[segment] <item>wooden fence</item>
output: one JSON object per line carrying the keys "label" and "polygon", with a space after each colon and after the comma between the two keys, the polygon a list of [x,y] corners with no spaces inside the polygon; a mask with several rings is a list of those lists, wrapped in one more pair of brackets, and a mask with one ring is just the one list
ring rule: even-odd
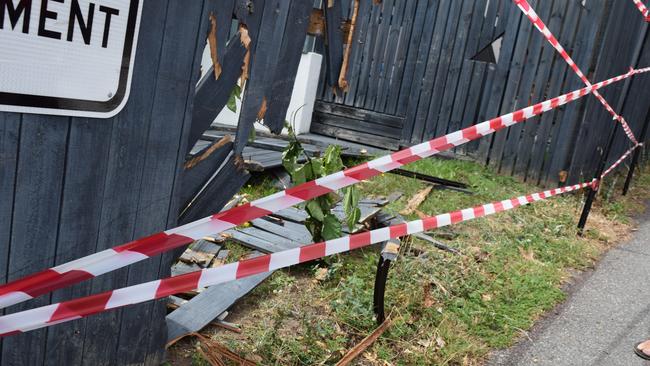
{"label": "wooden fence", "polygon": [[[319,93],[312,131],[323,134],[385,147],[408,146],[582,87],[580,80],[510,0],[385,0],[376,6],[372,0],[361,0],[351,52],[348,91],[335,93],[323,79]],[[611,117],[593,96],[578,101],[457,149],[456,153],[468,155],[506,174],[512,174],[535,184],[556,185],[566,174],[572,183],[592,174],[596,167],[598,153],[613,125]],[[630,0],[589,0],[585,1],[539,0],[530,3],[593,83],[628,71],[629,66],[650,66],[650,42],[645,23]],[[624,82],[606,88],[602,94],[624,116],[637,134],[647,119],[650,77],[641,74],[632,80],[627,93],[621,95]],[[498,50],[494,64],[478,60],[477,53],[490,54],[493,42]],[[622,131],[610,156],[617,157],[628,145]],[[347,1],[348,9],[348,18],[352,13],[352,1]]]}
{"label": "wooden fence", "polygon": [[[254,122],[261,115],[274,132],[281,130],[305,40],[312,3],[299,0],[159,0],[144,2],[130,96],[124,109],[110,119],[93,119],[0,112],[0,283],[5,283],[63,263],[218,212],[249,177],[248,166],[241,155]],[[159,365],[162,361],[167,337],[165,324],[166,300],[160,300],[0,339],[0,365]],[[169,252],[0,311],[6,314],[169,276],[171,264],[179,253]],[[194,146],[227,102],[239,78],[247,78],[235,142],[228,138]],[[208,37],[213,43],[222,74],[215,73],[213,65],[201,79],[201,61]],[[240,27],[231,28],[233,21]]]}

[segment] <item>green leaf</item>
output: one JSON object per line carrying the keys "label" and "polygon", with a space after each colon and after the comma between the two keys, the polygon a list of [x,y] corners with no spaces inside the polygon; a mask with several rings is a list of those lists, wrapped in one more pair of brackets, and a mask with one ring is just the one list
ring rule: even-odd
{"label": "green leaf", "polygon": [[287,171],[293,178],[293,173],[301,166],[297,163],[299,158],[303,152],[302,146],[296,141],[290,141],[290,142],[285,149],[282,154],[282,163],[284,167]]}
{"label": "green leaf", "polygon": [[235,84],[235,85],[232,92],[236,98],[241,100],[241,91],[242,93],[241,87],[237,84]]}
{"label": "green leaf", "polygon": [[256,130],[254,125],[253,125],[249,133],[248,140],[248,142],[254,142],[256,137]]}
{"label": "green leaf", "polygon": [[236,113],[236,106],[237,108],[235,96],[232,92],[227,102],[227,108],[233,112],[234,113]]}
{"label": "green leaf", "polygon": [[313,175],[312,179],[319,178],[325,175],[325,173],[323,167],[323,163],[321,159],[319,158],[311,158],[310,161],[311,166]]}
{"label": "green leaf", "polygon": [[333,214],[329,213],[324,216],[322,232],[322,239],[327,240],[338,238],[342,236],[341,224],[337,218]]}
{"label": "green leaf", "polygon": [[293,174],[290,173],[293,183],[296,185],[304,183],[308,180],[311,180],[310,176],[311,171],[310,171],[309,167],[308,167],[304,165],[300,165],[299,168],[294,171]]}
{"label": "green leaf", "polygon": [[346,221],[349,229],[352,231],[354,227],[359,220],[361,215],[361,211],[358,207],[360,196],[358,191],[355,186],[350,186],[344,189],[345,194],[343,204],[344,211],[346,216]]}
{"label": "green leaf", "polygon": [[330,174],[342,170],[344,167],[341,157],[341,147],[338,145],[329,145],[326,150],[324,154],[323,161],[323,165],[325,169],[325,174]]}
{"label": "green leaf", "polygon": [[311,234],[313,238],[314,242],[318,242],[322,240],[321,233],[320,229],[322,228],[322,223],[316,221],[312,218],[307,218],[306,222],[305,220],[305,225],[308,230]]}
{"label": "green leaf", "polygon": [[318,221],[323,222],[324,220],[324,214],[318,201],[314,200],[312,200],[307,203],[305,208],[309,215]]}

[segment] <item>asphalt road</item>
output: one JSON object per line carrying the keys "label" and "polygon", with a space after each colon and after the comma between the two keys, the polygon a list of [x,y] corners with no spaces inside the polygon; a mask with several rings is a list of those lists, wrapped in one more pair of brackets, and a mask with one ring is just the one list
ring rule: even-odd
{"label": "asphalt road", "polygon": [[638,229],[631,240],[609,251],[595,269],[578,276],[568,290],[570,294],[568,299],[542,320],[515,346],[492,354],[487,364],[492,366],[501,365],[601,365],[605,366],[632,365],[650,366],[650,361],[645,361],[635,355],[632,350],[634,344],[639,341],[650,338],[650,213],[639,218],[640,224]]}

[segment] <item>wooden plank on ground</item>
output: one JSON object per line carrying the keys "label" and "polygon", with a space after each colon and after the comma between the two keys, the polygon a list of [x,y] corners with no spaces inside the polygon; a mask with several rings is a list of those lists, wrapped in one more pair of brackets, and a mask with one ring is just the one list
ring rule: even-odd
{"label": "wooden plank on ground", "polygon": [[272,272],[267,272],[261,274],[209,287],[197,295],[188,302],[168,315],[166,318],[167,330],[167,339],[170,341],[189,333],[198,331],[204,327],[229,308],[238,300],[257,286],[272,274]]}

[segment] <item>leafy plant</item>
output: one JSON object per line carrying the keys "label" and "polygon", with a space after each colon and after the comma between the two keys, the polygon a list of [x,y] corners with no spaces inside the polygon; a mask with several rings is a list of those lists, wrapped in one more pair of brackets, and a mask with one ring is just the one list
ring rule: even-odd
{"label": "leafy plant", "polygon": [[232,111],[234,113],[236,113],[237,106],[236,103],[236,99],[242,100],[241,99],[241,87],[237,84],[236,83],[229,97],[226,105],[228,109]]}
{"label": "leafy plant", "polygon": [[[285,124],[290,140],[282,155],[282,164],[291,177],[294,184],[301,184],[314,179],[320,178],[343,169],[344,165],[341,159],[341,147],[337,145],[329,145],[322,156],[311,157],[306,154],[291,125],[285,120]],[[327,194],[308,201],[305,205],[305,209],[309,216],[306,222],[306,226],[312,235],[315,241],[327,240],[337,238],[342,235],[342,226],[336,216],[331,212],[337,201],[337,197],[331,194]],[[359,193],[355,186],[351,186],[344,189],[344,210],[348,227],[352,229],[360,217],[360,211],[358,207]],[[303,156],[307,160],[303,163],[299,162]]]}

